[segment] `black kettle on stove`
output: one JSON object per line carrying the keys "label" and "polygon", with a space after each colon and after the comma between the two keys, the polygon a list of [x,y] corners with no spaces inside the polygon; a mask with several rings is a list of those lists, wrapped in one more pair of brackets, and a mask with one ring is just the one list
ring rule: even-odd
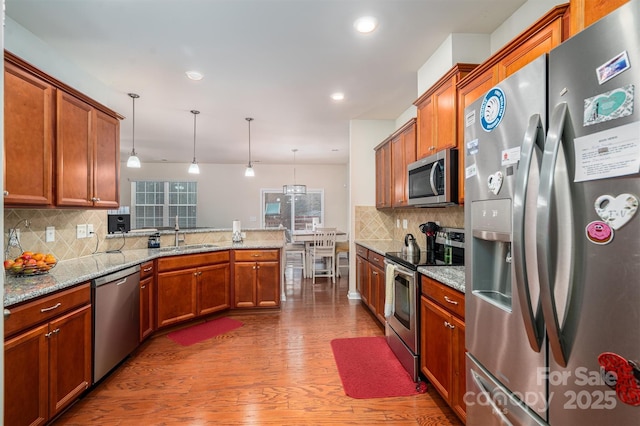
{"label": "black kettle on stove", "polygon": [[420,231],[426,235],[426,239],[427,245],[426,244],[427,256],[427,263],[435,263],[435,253],[436,255],[435,244],[436,235],[440,227],[440,226],[434,222],[427,222],[420,225],[419,226]]}

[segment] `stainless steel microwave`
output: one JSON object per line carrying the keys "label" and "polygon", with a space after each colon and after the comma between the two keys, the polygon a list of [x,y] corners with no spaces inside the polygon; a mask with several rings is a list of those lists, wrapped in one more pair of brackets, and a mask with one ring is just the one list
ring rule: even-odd
{"label": "stainless steel microwave", "polygon": [[457,204],[458,200],[458,161],[457,150],[446,149],[438,152],[432,156],[426,157],[408,165],[408,204],[415,206],[443,206]]}

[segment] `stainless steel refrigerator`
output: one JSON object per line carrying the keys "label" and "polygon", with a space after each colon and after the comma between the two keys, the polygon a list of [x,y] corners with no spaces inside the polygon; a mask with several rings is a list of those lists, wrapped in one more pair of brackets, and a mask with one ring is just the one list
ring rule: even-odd
{"label": "stainless steel refrigerator", "polygon": [[465,187],[466,269],[467,425],[640,425],[640,215],[637,210],[640,197],[640,106],[634,96],[640,87],[640,0],[633,0],[497,85],[465,110]]}

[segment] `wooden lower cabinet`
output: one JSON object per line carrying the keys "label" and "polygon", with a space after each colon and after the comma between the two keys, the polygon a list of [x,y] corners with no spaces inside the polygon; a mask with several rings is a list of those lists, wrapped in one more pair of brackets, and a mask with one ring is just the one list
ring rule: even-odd
{"label": "wooden lower cabinet", "polygon": [[207,315],[222,310],[230,308],[230,269],[228,264],[218,264],[199,268],[199,274],[198,278],[200,282],[198,289],[198,298],[199,302],[197,315]]}
{"label": "wooden lower cabinet", "polygon": [[234,250],[234,308],[252,308],[261,307],[268,308],[280,306],[280,250]]}
{"label": "wooden lower cabinet", "polygon": [[[365,257],[360,256],[359,251],[356,260],[356,286],[361,298],[362,302],[367,305],[370,291],[369,283],[368,268],[368,262]],[[368,249],[364,249],[367,253],[368,253]]]}
{"label": "wooden lower cabinet", "polygon": [[385,298],[385,275],[384,256],[378,253],[356,244],[356,286],[361,298],[362,302],[374,315],[377,320],[383,325],[385,324],[384,310]]}
{"label": "wooden lower cabinet", "polygon": [[155,277],[155,270],[154,261],[150,261],[140,266],[140,282],[139,286],[140,290],[140,343],[150,335],[151,335],[155,329],[155,306],[154,299]]}
{"label": "wooden lower cabinet", "polygon": [[[15,309],[9,308],[11,312],[6,321],[5,337],[8,329],[14,330],[18,333],[5,339],[4,358],[4,425],[33,425],[44,424],[57,415],[80,396],[91,385],[92,347],[92,309],[90,304],[90,289],[87,283],[60,296],[46,297],[36,302],[31,302]],[[42,322],[42,315],[60,309],[64,306],[72,307],[77,304],[80,293],[84,302],[81,306],[56,316],[51,316]],[[49,311],[42,312],[41,309],[56,306],[58,302],[62,305]],[[23,321],[30,318],[31,323]]]}
{"label": "wooden lower cabinet", "polygon": [[[420,321],[421,329],[420,349],[421,353],[420,364],[421,371],[438,392],[448,403],[461,420],[466,421],[466,409],[463,398],[466,391],[465,350],[464,296],[462,293],[456,291],[426,277],[422,276],[422,294],[420,304]],[[452,305],[453,311],[440,304]]]}
{"label": "wooden lower cabinet", "polygon": [[229,251],[222,251],[200,254],[176,256],[157,259],[157,283],[156,323],[158,328],[164,327],[218,311],[229,307],[229,289],[230,285],[229,272]]}

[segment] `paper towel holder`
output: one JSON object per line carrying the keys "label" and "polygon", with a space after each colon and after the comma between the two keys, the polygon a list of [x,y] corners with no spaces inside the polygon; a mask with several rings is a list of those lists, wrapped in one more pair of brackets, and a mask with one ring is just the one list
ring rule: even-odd
{"label": "paper towel holder", "polygon": [[232,236],[232,242],[235,243],[240,243],[243,241],[242,236],[240,225],[240,221],[233,221]]}

